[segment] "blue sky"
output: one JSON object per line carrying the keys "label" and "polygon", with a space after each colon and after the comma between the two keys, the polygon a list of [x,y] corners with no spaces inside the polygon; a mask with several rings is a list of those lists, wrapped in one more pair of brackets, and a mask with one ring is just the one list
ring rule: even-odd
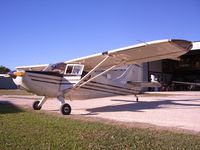
{"label": "blue sky", "polygon": [[3,65],[12,69],[16,66],[53,63],[89,55],[104,51],[127,46],[139,43],[140,40],[145,42],[154,40],[175,38],[196,41],[200,40],[200,0],[0,0],[0,65]]}

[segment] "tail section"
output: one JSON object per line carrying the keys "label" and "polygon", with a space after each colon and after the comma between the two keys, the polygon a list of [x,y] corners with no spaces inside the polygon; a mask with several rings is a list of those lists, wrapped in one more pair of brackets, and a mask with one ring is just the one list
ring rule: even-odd
{"label": "tail section", "polygon": [[143,70],[142,65],[128,65],[125,71],[122,75],[115,79],[115,80],[120,81],[124,83],[127,83],[129,81],[133,81],[137,82],[138,81],[142,81],[143,75]]}
{"label": "tail section", "polygon": [[151,75],[151,82],[144,82],[143,79],[143,69],[142,65],[129,65],[124,73],[115,80],[117,80],[124,84],[126,84],[132,87],[137,88],[154,87],[160,87],[161,85],[157,80],[157,78],[153,75]]}

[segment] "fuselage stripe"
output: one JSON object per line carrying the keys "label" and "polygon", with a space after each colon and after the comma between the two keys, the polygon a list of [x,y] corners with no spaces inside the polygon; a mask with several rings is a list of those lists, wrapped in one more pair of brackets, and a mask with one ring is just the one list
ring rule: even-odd
{"label": "fuselage stripe", "polygon": [[107,91],[100,89],[96,89],[88,87],[81,87],[82,89],[86,89],[96,91],[107,93],[109,93],[117,95],[129,95],[127,94],[123,94],[109,91]]}
{"label": "fuselage stripe", "polygon": [[90,86],[91,87],[103,89],[110,90],[123,93],[132,94],[133,94],[132,90],[130,89],[126,91],[122,90],[118,88],[108,87],[96,85],[92,84],[94,85],[88,84],[84,86]]}
{"label": "fuselage stripe", "polygon": [[31,79],[35,78],[35,80],[51,80],[53,82],[57,82],[55,81],[59,82],[72,81],[77,81],[77,82],[81,79],[64,79],[66,78],[62,79],[64,78],[58,79],[54,79],[46,77],[38,76],[28,75],[28,76],[33,78]]}
{"label": "fuselage stripe", "polygon": [[61,85],[65,84],[68,85],[72,85],[76,83],[60,83],[48,81],[40,80],[35,79],[31,79],[32,81],[36,81],[46,83],[57,84]]}
{"label": "fuselage stripe", "polygon": [[[59,77],[59,79],[51,78],[42,76],[28,75],[30,77],[42,79],[45,79],[59,81],[60,82],[61,81],[60,78],[62,77]],[[50,76],[50,75],[49,74],[49,76]]]}
{"label": "fuselage stripe", "polygon": [[102,85],[108,86],[111,87],[118,88],[126,90],[131,90],[131,89],[119,86],[108,84],[98,82],[92,81],[90,82],[92,83]]}

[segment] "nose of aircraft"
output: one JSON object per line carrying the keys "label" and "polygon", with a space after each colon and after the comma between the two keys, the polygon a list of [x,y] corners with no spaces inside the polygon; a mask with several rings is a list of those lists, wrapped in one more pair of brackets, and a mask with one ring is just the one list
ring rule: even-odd
{"label": "nose of aircraft", "polygon": [[24,77],[25,72],[23,71],[19,71],[13,70],[15,71],[10,71],[7,75],[9,76],[7,77],[16,78],[18,76],[22,77],[23,75]]}

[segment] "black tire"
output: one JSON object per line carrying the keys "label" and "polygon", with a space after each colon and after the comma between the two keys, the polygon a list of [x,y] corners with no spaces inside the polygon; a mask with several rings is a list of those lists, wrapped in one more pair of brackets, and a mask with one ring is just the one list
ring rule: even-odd
{"label": "black tire", "polygon": [[62,104],[60,108],[60,111],[62,115],[70,115],[71,111],[71,106],[69,104],[65,103],[66,104]]}
{"label": "black tire", "polygon": [[34,104],[32,106],[34,110],[40,110],[42,108],[38,106],[40,102],[41,101],[36,101],[32,103]]}

